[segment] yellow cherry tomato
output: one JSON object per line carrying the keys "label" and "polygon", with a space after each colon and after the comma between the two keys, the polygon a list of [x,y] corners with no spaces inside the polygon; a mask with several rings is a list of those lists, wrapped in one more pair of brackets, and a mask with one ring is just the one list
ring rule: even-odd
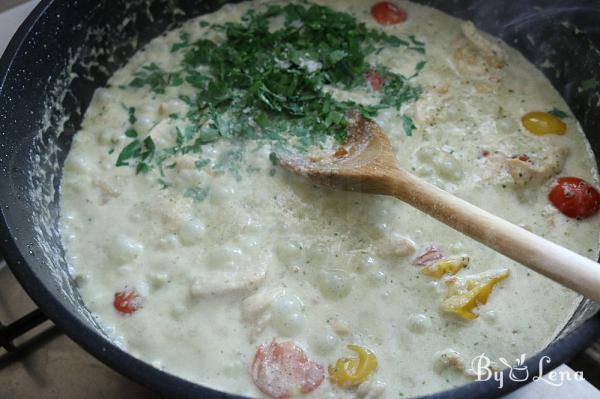
{"label": "yellow cherry tomato", "polygon": [[567,127],[565,123],[557,117],[549,113],[536,111],[534,112],[530,112],[524,115],[521,119],[522,123],[526,130],[535,135],[548,135],[546,134],[565,135]]}
{"label": "yellow cherry tomato", "polygon": [[461,287],[454,287],[451,291],[450,295],[442,302],[441,309],[446,312],[452,313],[465,319],[471,320],[477,318],[479,315],[473,312],[474,308],[481,304],[485,304],[495,285],[501,281],[507,278],[509,274],[509,270],[505,270],[495,275],[480,280],[476,279],[469,279],[464,282]]}
{"label": "yellow cherry tomato", "polygon": [[446,274],[450,274],[454,275],[467,266],[468,266],[470,260],[468,256],[457,256],[455,257],[445,258],[434,262],[431,264],[421,269],[422,274],[435,278],[439,279]]}
{"label": "yellow cherry tomato", "polygon": [[364,382],[377,368],[377,360],[373,352],[368,349],[355,345],[348,345],[347,348],[356,353],[358,357],[352,358],[342,358],[337,360],[334,366],[329,366],[328,369],[330,380],[333,383],[344,388],[352,388],[357,386]]}

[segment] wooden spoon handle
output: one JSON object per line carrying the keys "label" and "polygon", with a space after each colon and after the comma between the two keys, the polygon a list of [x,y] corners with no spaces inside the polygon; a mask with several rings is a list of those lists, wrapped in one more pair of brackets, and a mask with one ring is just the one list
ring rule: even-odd
{"label": "wooden spoon handle", "polygon": [[597,302],[600,302],[600,264],[530,232],[471,204],[453,195],[434,186],[404,170],[397,170],[392,173],[386,185],[388,193],[432,216],[446,224],[506,256]]}

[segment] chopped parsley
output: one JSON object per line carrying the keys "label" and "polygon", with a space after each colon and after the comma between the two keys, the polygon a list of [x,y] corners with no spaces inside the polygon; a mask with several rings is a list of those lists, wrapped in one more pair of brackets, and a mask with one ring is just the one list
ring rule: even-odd
{"label": "chopped parsley", "polygon": [[116,162],[116,166],[129,166],[129,160],[138,156],[140,152],[139,150],[140,144],[139,140],[136,139],[125,146],[119,155]]}
{"label": "chopped parsley", "polygon": [[551,109],[553,110],[548,111],[548,114],[550,114],[557,117],[557,118],[562,119],[569,118],[569,115],[565,112],[559,109],[555,108]]}
{"label": "chopped parsley", "polygon": [[195,161],[195,167],[200,170],[201,169],[210,164],[210,160],[206,159],[202,159],[204,160],[199,160]]}
{"label": "chopped parsley", "polygon": [[169,86],[179,86],[183,83],[183,79],[181,78],[180,74],[176,72],[170,73],[165,72],[164,70],[154,63],[142,66],[139,70],[134,73],[134,79],[130,82],[130,86],[135,87],[142,87],[146,85],[150,86],[152,91],[158,94],[165,94],[165,89]]}
{"label": "chopped parsley", "polygon": [[205,187],[199,187],[195,188],[191,188],[187,189],[184,193],[184,196],[190,198],[195,202],[201,202],[207,197],[209,192],[209,188]]}
{"label": "chopped parsley", "polygon": [[269,155],[269,158],[271,162],[272,166],[277,166],[278,162],[278,160],[277,156],[275,152],[271,152]]}
{"label": "chopped parsley", "polygon": [[581,86],[582,90],[587,90],[594,89],[600,86],[600,82],[596,79],[595,78],[591,78],[586,80],[581,81]]}
{"label": "chopped parsley", "polygon": [[412,136],[412,132],[416,127],[413,122],[412,119],[405,115],[402,115],[401,117],[403,125],[403,128],[407,136]]}
{"label": "chopped parsley", "polygon": [[179,32],[180,42],[174,43],[171,48],[171,52],[175,52],[181,49],[186,47],[190,44],[189,42],[190,36],[188,32],[183,31]]}
{"label": "chopped parsley", "polygon": [[137,119],[135,115],[136,109],[133,107],[129,107],[128,110],[128,119],[129,123],[133,125],[135,122],[136,124]]}
{"label": "chopped parsley", "polygon": [[[170,115],[171,119],[190,123],[185,129],[173,128],[177,143],[174,147],[157,151],[149,135],[143,141],[132,127],[125,134],[133,140],[123,148],[117,159],[117,166],[129,165],[135,159],[136,173],[146,173],[154,166],[158,167],[163,188],[169,185],[164,179],[165,162],[175,155],[201,152],[202,146],[217,140],[227,140],[240,143],[235,150],[226,153],[212,163],[212,167],[217,173],[227,171],[239,179],[239,164],[243,161],[245,141],[280,143],[301,150],[323,143],[331,137],[341,143],[346,139],[347,121],[345,115],[350,111],[357,111],[370,118],[375,117],[381,109],[393,109],[399,111],[407,137],[416,128],[411,118],[402,114],[401,106],[419,99],[422,89],[411,80],[425,67],[425,61],[417,62],[412,76],[406,77],[383,66],[370,64],[368,56],[378,53],[388,46],[421,54],[425,53],[425,44],[414,37],[390,35],[379,29],[369,29],[350,14],[310,3],[267,6],[261,13],[250,9],[240,21],[221,24],[209,24],[203,21],[200,25],[221,33],[223,40],[213,41],[203,38],[192,42],[189,33],[180,32],[180,40],[171,47],[171,52],[182,52],[182,61],[176,71],[166,71],[154,63],[139,67],[129,85],[135,87],[148,87],[154,94],[163,94],[171,86],[189,85],[194,94],[178,97],[192,108],[186,115]],[[377,102],[371,105],[363,105],[352,101],[336,99],[328,88],[346,91],[369,87],[366,74],[376,70],[383,82],[379,91],[372,93]],[[185,195],[196,200],[206,195],[209,191],[186,191]],[[200,169],[211,163],[204,160],[195,165]],[[135,115],[130,113],[130,124],[135,123]],[[275,30],[272,23],[275,19],[279,21]]]}
{"label": "chopped parsley", "polygon": [[138,134],[136,130],[132,128],[129,129],[125,131],[125,135],[130,138],[137,138]]}

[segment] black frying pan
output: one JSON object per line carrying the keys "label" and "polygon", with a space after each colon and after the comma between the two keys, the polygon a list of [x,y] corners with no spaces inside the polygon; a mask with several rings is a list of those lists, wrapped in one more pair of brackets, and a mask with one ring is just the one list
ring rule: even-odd
{"label": "black frying pan", "polygon": [[[15,275],[38,305],[61,329],[89,352],[116,370],[169,397],[209,398],[232,397],[186,381],[158,370],[119,349],[105,337],[82,304],[76,289],[76,283],[69,278],[57,227],[60,168],[95,88],[104,85],[109,75],[125,62],[133,52],[154,37],[187,19],[216,9],[224,1],[158,0],[81,0],[73,1],[43,0],[19,29],[0,62],[0,248]],[[547,65],[547,59],[556,67],[542,69],[566,100],[583,127],[597,157],[600,150],[600,87],[581,88],[581,82],[596,77],[600,80],[600,52],[595,48],[600,42],[600,3],[568,1],[534,1],[528,2],[433,0],[423,2],[459,17],[474,20],[480,28],[500,37],[519,50],[535,65]],[[566,361],[600,335],[600,314],[583,323],[571,322],[572,333],[562,332],[561,337],[542,352],[527,361],[530,379],[538,374],[539,357],[546,355],[552,359],[544,368],[545,372]],[[430,397],[441,398],[486,398],[507,394],[520,384],[509,380],[505,372],[504,388],[500,391],[496,381],[471,383]],[[582,306],[576,317],[581,317],[586,307]]]}

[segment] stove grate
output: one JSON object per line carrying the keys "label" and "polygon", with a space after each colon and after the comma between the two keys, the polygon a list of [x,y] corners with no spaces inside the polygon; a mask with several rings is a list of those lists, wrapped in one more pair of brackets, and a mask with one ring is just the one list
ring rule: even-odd
{"label": "stove grate", "polygon": [[25,339],[17,344],[15,341],[20,338],[24,338],[32,330],[46,322],[48,318],[40,309],[36,309],[17,320],[7,325],[0,324],[0,347],[4,348],[6,352],[0,356],[0,370],[23,358],[61,333],[55,325],[53,325]]}

